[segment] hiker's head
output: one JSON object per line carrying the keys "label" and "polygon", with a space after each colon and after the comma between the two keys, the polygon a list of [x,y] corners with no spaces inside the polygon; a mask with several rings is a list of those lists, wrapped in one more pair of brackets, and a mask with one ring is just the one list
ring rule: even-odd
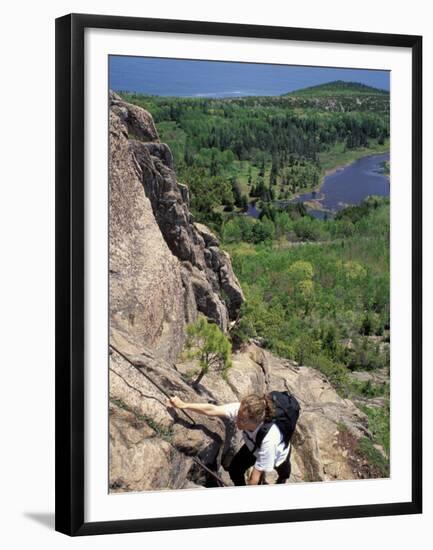
{"label": "hiker's head", "polygon": [[251,394],[241,399],[240,406],[237,416],[236,424],[238,429],[252,431],[256,429],[259,424],[267,418],[271,418],[273,415],[273,401],[266,395]]}

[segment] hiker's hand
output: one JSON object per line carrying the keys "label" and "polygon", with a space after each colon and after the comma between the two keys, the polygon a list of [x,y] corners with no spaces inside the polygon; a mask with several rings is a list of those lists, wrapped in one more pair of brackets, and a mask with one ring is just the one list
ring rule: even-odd
{"label": "hiker's hand", "polygon": [[185,404],[179,397],[175,396],[171,397],[169,399],[170,404],[176,408],[182,409],[185,405]]}

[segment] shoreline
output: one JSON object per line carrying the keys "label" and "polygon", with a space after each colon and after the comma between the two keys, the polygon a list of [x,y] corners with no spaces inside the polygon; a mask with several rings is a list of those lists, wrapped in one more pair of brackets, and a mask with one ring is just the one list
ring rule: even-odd
{"label": "shoreline", "polygon": [[[377,152],[373,152],[352,160],[325,170],[317,186],[313,188],[304,190],[303,191],[292,196],[289,200],[297,199],[302,195],[315,192],[318,193],[323,185],[325,178],[341,170],[346,168],[361,159],[373,156],[377,156],[390,153],[389,148],[387,151]],[[390,174],[381,173],[382,175],[387,177],[390,182]]]}

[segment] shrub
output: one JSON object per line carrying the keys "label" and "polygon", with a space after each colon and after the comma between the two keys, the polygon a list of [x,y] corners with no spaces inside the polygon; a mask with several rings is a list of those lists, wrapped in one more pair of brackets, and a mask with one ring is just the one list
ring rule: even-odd
{"label": "shrub", "polygon": [[390,473],[389,462],[382,454],[380,451],[375,448],[373,443],[369,438],[364,437],[359,440],[358,445],[358,451],[368,462],[372,466],[376,469],[380,477],[389,477]]}
{"label": "shrub", "polygon": [[381,408],[375,407],[370,407],[365,405],[361,405],[360,408],[368,417],[368,425],[376,441],[384,448],[385,452],[389,455],[390,449],[390,417],[389,402],[385,407]]}
{"label": "shrub", "polygon": [[206,374],[212,369],[219,371],[225,377],[229,368],[232,366],[231,359],[231,343],[217,325],[208,321],[204,316],[200,315],[196,322],[187,326],[187,338],[185,345],[186,355],[188,359],[198,359],[200,367],[200,371],[197,378],[193,384],[198,385],[205,374]]}

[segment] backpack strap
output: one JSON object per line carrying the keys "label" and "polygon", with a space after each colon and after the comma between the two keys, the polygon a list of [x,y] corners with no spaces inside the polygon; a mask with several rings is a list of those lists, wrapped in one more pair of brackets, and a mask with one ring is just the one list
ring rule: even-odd
{"label": "backpack strap", "polygon": [[245,436],[254,446],[253,450],[250,452],[253,452],[254,453],[258,446],[257,445],[255,440],[249,435],[247,431],[244,430],[243,432]]}
{"label": "backpack strap", "polygon": [[252,439],[248,434],[249,433],[244,432],[249,441],[253,443],[254,447],[252,451],[250,452],[254,453],[261,445],[265,437],[274,423],[273,421],[268,421],[263,424],[257,432],[255,440]]}

